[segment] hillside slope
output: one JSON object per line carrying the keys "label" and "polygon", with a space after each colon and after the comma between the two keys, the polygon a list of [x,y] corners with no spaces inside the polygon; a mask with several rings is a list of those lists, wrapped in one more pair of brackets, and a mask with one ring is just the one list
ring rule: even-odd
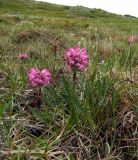
{"label": "hillside slope", "polygon": [[[37,2],[33,0],[1,0],[0,3],[0,13],[10,13],[14,14],[16,13],[25,14],[42,15],[54,16],[61,17],[77,17],[75,16],[82,17],[92,18],[101,17],[117,17],[117,15],[116,14],[112,14],[103,10],[99,9],[92,9],[81,6],[77,6],[75,7],[60,5],[52,4],[45,2]],[[121,17],[120,15],[119,17]]]}

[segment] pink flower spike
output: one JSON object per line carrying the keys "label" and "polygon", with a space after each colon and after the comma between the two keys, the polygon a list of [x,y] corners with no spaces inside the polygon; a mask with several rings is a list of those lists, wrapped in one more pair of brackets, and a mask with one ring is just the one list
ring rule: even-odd
{"label": "pink flower spike", "polygon": [[70,48],[65,51],[65,62],[68,69],[75,69],[79,71],[83,71],[87,68],[88,62],[88,55],[85,48],[76,47],[74,48]]}
{"label": "pink flower spike", "polygon": [[36,68],[30,68],[27,74],[30,86],[35,87],[40,86],[44,86],[49,84],[52,78],[51,75],[50,71],[47,69],[43,69],[42,71]]}
{"label": "pink flower spike", "polygon": [[20,54],[16,57],[19,59],[24,60],[29,58],[29,55],[26,53],[18,53]]}
{"label": "pink flower spike", "polygon": [[131,45],[135,43],[135,39],[134,36],[130,36],[129,38],[128,36],[128,44]]}

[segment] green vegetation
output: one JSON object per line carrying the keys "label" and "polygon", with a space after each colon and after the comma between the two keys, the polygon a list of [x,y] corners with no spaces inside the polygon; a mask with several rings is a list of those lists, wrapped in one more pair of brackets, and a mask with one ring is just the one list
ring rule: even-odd
{"label": "green vegetation", "polygon": [[[91,9],[80,6],[74,7],[51,4],[26,0],[0,0],[0,158],[6,160],[27,160],[52,159],[61,160],[65,159],[70,160],[136,160],[138,157],[138,135],[137,131],[138,117],[138,38],[138,19],[134,17],[115,15],[99,9]],[[89,56],[89,64],[86,72],[77,72],[76,82],[72,81],[72,73],[67,70],[64,63],[64,50],[78,45],[87,49]],[[50,85],[41,87],[41,97],[37,100],[38,92],[38,88],[33,88],[28,85],[27,72],[31,67],[36,67],[41,69],[48,68],[52,73],[52,81]],[[21,60],[17,58],[19,53],[27,53],[30,57],[29,59]],[[128,38],[131,34],[137,39],[133,45],[128,45]]]}

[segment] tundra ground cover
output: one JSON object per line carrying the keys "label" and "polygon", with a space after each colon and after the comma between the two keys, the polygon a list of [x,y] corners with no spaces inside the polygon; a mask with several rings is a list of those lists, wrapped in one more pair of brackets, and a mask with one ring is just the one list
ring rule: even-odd
{"label": "tundra ground cover", "polygon": [[[28,159],[46,159],[91,160],[119,160],[136,160],[138,157],[138,133],[137,129],[138,125],[138,49],[137,38],[138,20],[132,18],[120,17],[110,18],[106,19],[105,17],[99,18],[75,17],[66,18],[61,10],[59,17],[45,15],[40,12],[38,16],[34,16],[23,14],[6,14],[2,12],[0,16],[0,118],[0,157],[3,159],[19,160]],[[76,47],[85,48],[83,51],[87,53],[88,57],[84,55],[84,69],[79,69],[81,63],[77,64],[79,55],[70,59],[69,48]],[[41,84],[33,86],[29,83],[27,74],[30,68],[36,69],[39,76],[39,80],[43,80]],[[45,79],[45,74],[41,73],[43,70],[51,73],[50,78]]]}

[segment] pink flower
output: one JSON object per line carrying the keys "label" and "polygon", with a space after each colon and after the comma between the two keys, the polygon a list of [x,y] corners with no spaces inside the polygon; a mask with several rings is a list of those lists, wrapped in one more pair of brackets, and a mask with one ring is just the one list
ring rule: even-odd
{"label": "pink flower", "polygon": [[135,43],[135,39],[134,36],[130,36],[129,38],[128,36],[128,44],[131,45]]}
{"label": "pink flower", "polygon": [[29,55],[25,53],[18,53],[20,54],[16,57],[19,59],[24,60],[29,58]]}
{"label": "pink flower", "polygon": [[49,70],[47,69],[43,69],[42,71],[36,68],[30,68],[27,74],[28,76],[29,83],[32,87],[41,86],[48,85],[50,83],[51,79],[51,74]]}
{"label": "pink flower", "polygon": [[79,71],[84,71],[86,68],[88,64],[88,56],[85,48],[76,47],[74,48],[70,48],[65,51],[65,60],[66,66],[70,69],[75,69]]}

